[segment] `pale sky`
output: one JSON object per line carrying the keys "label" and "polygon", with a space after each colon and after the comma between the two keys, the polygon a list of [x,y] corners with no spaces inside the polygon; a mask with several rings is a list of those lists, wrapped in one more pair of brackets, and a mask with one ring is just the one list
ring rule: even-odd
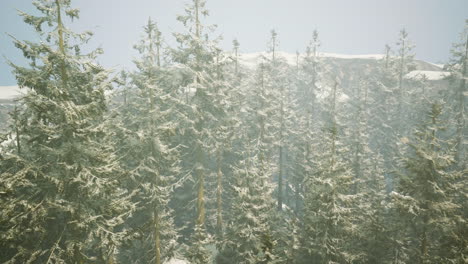
{"label": "pale sky", "polygon": [[[221,47],[230,51],[233,38],[239,39],[242,52],[254,52],[266,50],[270,29],[276,29],[280,42],[280,50],[293,53],[297,51],[303,52],[312,35],[313,30],[317,28],[322,43],[321,51],[325,52],[349,54],[371,54],[382,53],[386,43],[394,46],[400,29],[405,27],[415,47],[416,58],[437,63],[443,63],[449,60],[451,44],[458,40],[468,15],[468,0],[207,0],[207,7],[210,11],[210,16],[205,22],[218,25],[217,34],[223,36]],[[74,0],[71,5],[81,10],[80,19],[68,26],[79,31],[90,30],[95,33],[92,41],[88,44],[89,48],[102,47],[105,53],[98,60],[105,66],[118,70],[122,68],[133,69],[132,60],[137,54],[132,48],[142,33],[142,28],[150,16],[158,22],[168,44],[174,43],[171,32],[184,30],[175,15],[184,13],[184,4],[190,0]],[[31,27],[22,22],[15,9],[30,12],[36,12],[30,0],[0,0],[0,86],[16,84],[10,68],[6,63],[4,57],[16,63],[24,63],[21,52],[14,47],[6,32],[20,39],[38,39]]]}

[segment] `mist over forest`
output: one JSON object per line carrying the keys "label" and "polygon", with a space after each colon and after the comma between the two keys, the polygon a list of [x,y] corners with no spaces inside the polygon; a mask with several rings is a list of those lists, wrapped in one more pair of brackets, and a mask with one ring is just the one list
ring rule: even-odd
{"label": "mist over forest", "polygon": [[38,0],[31,2],[38,11],[34,14],[18,11],[26,26],[35,30],[38,40],[23,40],[11,34],[11,40],[28,62],[8,61],[18,86],[0,87],[0,263],[13,264],[19,263],[192,264],[289,264],[376,263],[389,264],[468,263],[468,177],[466,109],[468,66],[468,19],[460,28],[460,39],[450,47],[452,57],[442,65],[416,59],[411,34],[402,28],[392,42],[382,47],[382,54],[356,55],[325,53],[319,31],[312,28],[310,42],[302,44],[303,50],[291,54],[282,50],[279,31],[264,32],[266,49],[260,52],[242,53],[242,43],[234,38],[230,50],[219,48],[221,25],[216,29],[205,21],[209,14],[205,0],[189,0],[176,18],[185,30],[176,32],[161,32],[157,18],[148,18],[134,47],[139,54],[132,62],[135,67],[116,72],[99,65],[98,59],[104,51],[101,47],[91,51],[87,42],[94,37],[92,31],[74,32],[69,27],[80,15],[71,0]]}

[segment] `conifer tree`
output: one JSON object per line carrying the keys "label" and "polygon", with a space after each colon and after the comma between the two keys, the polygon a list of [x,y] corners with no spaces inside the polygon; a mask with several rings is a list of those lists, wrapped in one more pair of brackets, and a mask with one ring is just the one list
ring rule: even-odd
{"label": "conifer tree", "polygon": [[391,48],[387,43],[385,46],[385,54],[383,59],[384,63],[384,67],[385,69],[389,69],[389,66],[390,68],[392,62],[391,53]]}
{"label": "conifer tree", "polygon": [[107,130],[103,117],[107,107],[105,91],[111,88],[111,81],[106,70],[94,62],[101,50],[96,50],[88,54],[81,54],[82,44],[88,40],[92,33],[75,34],[64,25],[65,16],[71,19],[79,18],[79,10],[71,8],[70,0],[40,0],[33,3],[41,15],[36,16],[20,12],[24,21],[32,26],[41,38],[41,42],[22,41],[14,38],[14,43],[30,61],[27,67],[11,64],[18,83],[26,92],[20,99],[19,120],[14,126],[18,136],[16,140],[18,151],[8,151],[0,164],[1,178],[0,192],[6,195],[1,199],[0,234],[0,261],[7,263],[85,263],[89,262],[112,263],[116,252],[127,233],[121,227],[127,216],[132,213],[134,206],[128,194],[121,184],[123,174],[113,150],[105,137]]}
{"label": "conifer tree", "polygon": [[183,144],[191,147],[184,157],[194,173],[194,179],[197,187],[196,202],[196,217],[194,233],[192,239],[192,245],[188,253],[188,259],[194,263],[206,263],[210,257],[206,247],[209,238],[206,231],[205,181],[210,172],[208,162],[214,153],[210,150],[223,147],[218,142],[214,128],[222,118],[225,112],[221,104],[223,102],[220,82],[221,78],[219,63],[223,61],[222,54],[217,46],[217,39],[210,41],[209,34],[214,27],[203,25],[201,18],[208,15],[205,0],[192,0],[191,4],[186,6],[186,14],[178,16],[178,20],[187,28],[187,32],[174,34],[180,47],[172,52],[174,61],[182,66],[185,72],[185,79],[183,85],[189,93],[193,91],[193,95],[187,96],[187,115],[192,122],[191,126],[187,128],[191,136],[185,136],[184,140],[189,140]]}
{"label": "conifer tree", "polygon": [[285,180],[286,161],[285,156],[287,152],[286,140],[291,133],[291,126],[286,125],[292,115],[291,110],[292,97],[290,96],[291,90],[291,83],[288,77],[289,71],[287,63],[277,54],[278,44],[277,34],[275,30],[271,30],[271,35],[268,52],[271,57],[267,58],[268,62],[265,67],[268,78],[270,81],[267,87],[267,93],[269,94],[271,115],[270,116],[273,141],[273,147],[278,148],[278,177],[277,200],[277,207],[280,212],[282,210],[285,197],[284,191],[285,187]]}
{"label": "conifer tree", "polygon": [[406,88],[404,85],[404,78],[405,74],[412,70],[414,67],[412,64],[414,56],[412,53],[413,45],[408,38],[408,34],[405,29],[402,29],[399,34],[399,38],[396,44],[398,46],[397,55],[397,61],[395,65],[395,71],[397,76],[398,82],[397,86],[398,102],[398,114],[395,121],[397,125],[398,129],[397,130],[401,136],[405,129],[405,127],[401,125],[404,124],[405,117],[404,114],[407,109],[405,106],[405,100],[407,92]]}
{"label": "conifer tree", "polygon": [[382,263],[391,261],[389,248],[392,243],[390,239],[390,229],[388,225],[387,214],[388,209],[387,202],[386,186],[384,175],[384,161],[381,154],[371,149],[370,142],[370,131],[369,120],[372,115],[369,107],[371,99],[368,92],[371,83],[365,79],[361,79],[357,88],[357,92],[352,100],[354,105],[353,122],[350,128],[351,132],[350,144],[352,169],[355,180],[353,191],[357,196],[355,204],[359,231],[355,239],[354,248],[364,252],[364,258],[366,263],[373,263],[378,262]]}
{"label": "conifer tree", "polygon": [[239,157],[239,161],[232,166],[234,180],[232,188],[234,192],[232,197],[233,201],[231,211],[230,223],[227,227],[226,235],[221,249],[221,253],[217,258],[217,263],[272,263],[275,258],[272,253],[274,244],[271,237],[270,220],[274,205],[272,194],[273,187],[268,178],[268,174],[263,171],[265,168],[260,165],[258,160],[260,156],[256,147],[257,138],[252,138],[248,136],[246,126],[237,131],[237,135],[244,143],[243,149],[238,153]]}
{"label": "conifer tree", "polygon": [[314,175],[306,179],[307,183],[305,206],[305,217],[304,222],[305,228],[302,246],[310,252],[313,261],[317,263],[343,263],[355,261],[362,257],[360,252],[353,249],[351,241],[356,231],[355,204],[357,196],[351,192],[355,182],[353,178],[352,171],[344,157],[349,152],[343,142],[341,129],[338,109],[342,107],[337,99],[339,95],[337,80],[332,86],[328,98],[326,126],[323,131],[322,144],[319,149],[320,157],[314,170]]}
{"label": "conifer tree", "polygon": [[[278,59],[272,52],[270,59],[263,56],[259,57],[261,61],[253,77],[249,82],[251,87],[245,87],[245,95],[233,93],[234,100],[239,102],[239,114],[235,119],[236,126],[240,131],[235,132],[236,136],[234,141],[238,142],[234,156],[238,162],[232,166],[234,181],[231,180],[230,196],[233,201],[230,206],[230,215],[225,238],[222,246],[221,253],[217,258],[217,262],[221,263],[233,257],[252,263],[259,263],[270,262],[276,259],[274,245],[276,238],[273,233],[272,221],[275,215],[271,210],[273,203],[271,189],[272,160],[276,142],[278,121],[274,119],[280,115],[276,103],[280,99],[274,96],[280,94],[274,90],[273,58]],[[248,246],[238,248],[235,245],[244,239],[244,230],[239,234],[235,234],[242,226],[250,235]],[[240,212],[246,206],[253,209],[265,208],[257,212]],[[237,188],[248,188],[248,195],[242,195]],[[245,223],[246,217],[256,220]],[[266,207],[259,202],[266,202]],[[240,179],[247,176],[248,180]]]}
{"label": "conifer tree", "polygon": [[461,168],[466,168],[467,161],[466,154],[466,144],[463,139],[466,137],[466,116],[465,112],[467,91],[467,86],[466,81],[468,73],[468,21],[467,19],[464,31],[461,35],[461,42],[453,45],[451,62],[449,63],[448,68],[451,72],[450,80],[452,85],[455,86],[455,94],[450,96],[454,99],[454,105],[453,110],[456,117],[457,126],[456,127],[457,150],[456,155],[457,166]]}
{"label": "conifer tree", "polygon": [[173,223],[172,213],[168,206],[176,178],[179,174],[179,157],[177,147],[172,145],[173,137],[181,119],[177,112],[179,105],[171,89],[169,70],[161,65],[162,37],[156,23],[149,19],[147,24],[144,28],[144,35],[142,39],[135,47],[141,53],[141,58],[135,61],[138,70],[130,74],[132,88],[122,88],[132,95],[123,104],[120,124],[123,135],[118,145],[123,166],[129,172],[132,180],[129,184],[133,187],[138,194],[135,201],[139,203],[138,209],[128,222],[131,229],[137,231],[140,240],[128,241],[134,245],[130,248],[137,253],[131,251],[126,254],[133,253],[125,261],[130,262],[132,258],[138,258],[159,264],[171,257],[175,248],[177,235]]}
{"label": "conifer tree", "polygon": [[[373,151],[383,155],[385,179],[389,182],[388,188],[392,188],[393,175],[391,172],[395,170],[395,162],[394,158],[398,151],[396,143],[397,139],[402,131],[401,124],[405,122],[400,119],[399,108],[402,97],[400,95],[398,63],[401,62],[401,58],[394,56],[389,45],[385,45],[385,55],[376,68],[373,75],[366,77],[366,81],[369,87],[368,92],[368,104],[369,110],[372,114],[372,118],[368,119],[370,130],[369,129],[370,145]],[[401,84],[403,85],[404,72],[403,75]],[[401,105],[407,105],[402,103]]]}
{"label": "conifer tree", "polygon": [[238,76],[239,70],[239,50],[240,44],[238,40],[236,39],[234,39],[233,42],[234,55],[235,71],[235,76]]}
{"label": "conifer tree", "polygon": [[[463,172],[448,170],[454,161],[451,143],[440,137],[440,132],[444,130],[445,126],[442,121],[443,115],[443,103],[436,102],[431,104],[427,120],[415,131],[413,139],[402,139],[407,147],[406,155],[402,159],[403,170],[399,178],[397,192],[392,193],[394,206],[399,210],[402,219],[401,223],[409,239],[406,245],[409,255],[409,261],[415,263],[430,263],[434,261],[442,263],[463,263],[466,259],[466,238],[461,238],[462,234],[467,232],[458,233],[459,227],[463,225],[466,231],[466,220],[459,220],[462,216],[458,210],[462,205],[457,203],[465,196],[466,186],[466,179],[462,178]],[[446,241],[457,241],[457,242],[447,247],[443,246]]]}
{"label": "conifer tree", "polygon": [[231,84],[228,80],[229,75],[226,71],[227,64],[227,60],[220,48],[216,50],[215,58],[213,64],[215,72],[212,82],[213,88],[212,94],[213,114],[213,120],[208,125],[212,135],[211,142],[208,143],[212,150],[209,153],[216,165],[215,171],[216,177],[216,185],[214,189],[216,190],[216,218],[215,231],[218,242],[222,241],[225,227],[224,218],[224,204],[223,200],[225,195],[224,186],[226,173],[229,173],[229,168],[231,161],[229,157],[233,152],[232,148],[233,146],[232,142],[234,134],[233,127],[240,121],[237,119],[239,107],[236,103],[238,100],[238,93],[241,91],[233,91],[233,86],[237,84]]}
{"label": "conifer tree", "polygon": [[312,157],[316,141],[317,123],[319,123],[319,111],[320,109],[317,98],[318,89],[317,85],[319,81],[320,64],[318,56],[318,48],[320,45],[316,29],[313,34],[313,39],[306,48],[304,57],[297,70],[296,84],[294,104],[295,119],[297,124],[292,124],[296,130],[293,136],[294,153],[291,180],[294,186],[294,208],[298,216],[302,214],[303,194],[304,181],[312,171],[314,165]]}
{"label": "conifer tree", "polygon": [[319,91],[318,85],[320,77],[320,73],[321,69],[319,57],[318,50],[320,46],[320,42],[317,30],[314,30],[312,39],[306,49],[305,55],[301,66],[300,84],[298,96],[299,101],[301,108],[305,111],[309,113],[308,116],[311,117],[318,118],[319,114],[318,110],[319,110],[318,104],[317,95]]}

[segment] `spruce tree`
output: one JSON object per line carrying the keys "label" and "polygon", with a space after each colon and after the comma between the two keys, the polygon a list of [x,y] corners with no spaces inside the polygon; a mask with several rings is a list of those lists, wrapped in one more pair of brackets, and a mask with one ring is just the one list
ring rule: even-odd
{"label": "spruce tree", "polygon": [[132,217],[128,222],[129,228],[136,233],[133,239],[129,241],[129,250],[122,250],[123,261],[129,262],[138,259],[159,264],[165,259],[172,257],[176,244],[177,235],[173,223],[172,210],[167,206],[179,172],[179,163],[178,146],[172,144],[176,129],[181,119],[177,113],[178,103],[168,83],[171,76],[168,68],[161,65],[162,37],[156,23],[149,19],[147,24],[144,28],[144,36],[135,47],[141,54],[141,58],[135,61],[138,70],[130,74],[131,80],[130,87],[123,87],[125,94],[124,104],[117,110],[120,114],[116,128],[119,141],[117,145],[122,166],[130,173],[129,185],[132,191],[138,194],[135,200],[139,205]]}
{"label": "spruce tree", "polygon": [[274,202],[272,198],[272,193],[273,187],[269,180],[268,175],[264,170],[259,161],[260,156],[255,146],[258,139],[249,137],[244,126],[238,131],[237,137],[243,141],[244,145],[243,149],[238,152],[239,157],[239,161],[232,166],[234,180],[233,181],[233,189],[231,215],[220,254],[217,258],[217,263],[272,263],[275,258],[272,253],[274,244],[272,240],[270,222],[271,216],[274,206]]}
{"label": "spruce tree", "polygon": [[[285,175],[286,167],[287,139],[292,133],[291,127],[288,123],[291,119],[292,115],[291,111],[292,99],[290,95],[292,88],[291,82],[289,79],[289,68],[286,62],[278,54],[278,36],[275,30],[272,30],[268,51],[270,58],[266,57],[268,63],[264,64],[267,76],[270,81],[266,87],[270,102],[269,104],[270,108],[269,122],[271,127],[268,129],[272,130],[272,147],[279,149],[277,153],[278,165],[277,204],[278,211],[282,210],[285,198],[285,184],[286,179]],[[267,108],[264,111],[269,109]]]}
{"label": "spruce tree", "polygon": [[[407,145],[406,153],[401,162],[404,167],[400,175],[396,192],[392,193],[394,206],[398,209],[401,217],[401,223],[409,240],[406,245],[409,256],[409,261],[415,263],[432,263],[433,261],[443,263],[463,263],[466,259],[466,239],[460,237],[459,228],[463,225],[466,231],[466,220],[460,220],[463,216],[459,210],[462,206],[461,202],[466,191],[466,179],[462,179],[463,171],[450,171],[450,167],[454,161],[452,147],[450,142],[440,137],[441,132],[446,128],[443,122],[443,103],[437,102],[431,104],[426,121],[416,130],[412,139],[403,138],[403,143]],[[458,241],[454,244],[443,247],[446,241]]]}
{"label": "spruce tree", "polygon": [[354,238],[357,242],[353,243],[356,250],[363,251],[363,258],[366,263],[386,262],[390,263],[390,246],[392,242],[390,239],[390,230],[387,219],[388,213],[386,185],[384,172],[384,161],[381,154],[371,149],[370,140],[370,132],[369,119],[373,116],[370,107],[372,98],[369,95],[369,90],[371,83],[362,77],[352,102],[354,110],[352,117],[353,123],[350,128],[351,132],[350,143],[350,158],[352,165],[352,170],[355,180],[353,191],[357,196],[354,206],[356,207],[356,215],[359,220],[357,224],[359,230]]}
{"label": "spruce tree", "polygon": [[291,137],[292,137],[294,151],[291,180],[294,190],[294,205],[295,211],[298,216],[302,216],[302,209],[304,193],[304,180],[309,177],[314,166],[313,155],[314,148],[316,144],[317,129],[320,118],[319,113],[320,107],[317,99],[318,89],[317,85],[319,81],[320,69],[320,62],[318,56],[318,48],[320,44],[317,31],[314,31],[313,38],[306,48],[303,60],[298,64],[298,68],[296,74],[296,79],[294,105],[295,120],[296,124],[292,124],[293,128],[296,130]]}
{"label": "spruce tree", "polygon": [[448,66],[451,73],[450,79],[451,83],[455,88],[453,90],[454,94],[450,95],[454,102],[453,109],[457,123],[456,130],[457,149],[456,156],[457,166],[460,168],[466,168],[467,161],[466,154],[466,144],[463,139],[466,137],[466,118],[465,110],[466,106],[467,86],[466,81],[468,73],[468,19],[466,22],[465,28],[461,35],[461,42],[453,44],[452,54],[452,58]]}
{"label": "spruce tree", "polygon": [[304,237],[302,246],[310,252],[313,261],[317,263],[338,263],[352,262],[361,258],[361,252],[355,251],[352,245],[352,239],[356,234],[356,213],[354,208],[357,198],[352,189],[355,183],[351,168],[345,158],[349,151],[343,141],[343,128],[340,124],[339,109],[343,107],[337,99],[339,95],[337,80],[330,89],[328,98],[326,124],[323,131],[322,143],[319,150],[320,155],[317,159],[317,164],[314,170],[314,175],[306,179],[307,185],[305,201]]}
{"label": "spruce tree", "polygon": [[79,11],[70,7],[70,0],[40,0],[33,3],[41,15],[36,16],[20,12],[24,21],[32,26],[41,38],[40,42],[23,41],[13,38],[15,46],[21,50],[30,63],[25,67],[10,63],[19,85],[26,93],[19,99],[20,105],[18,116],[21,121],[13,125],[17,132],[16,146],[19,151],[7,151],[0,164],[2,181],[0,192],[4,194],[1,202],[0,231],[0,261],[7,263],[81,263],[90,262],[111,263],[117,249],[126,235],[121,226],[134,207],[127,192],[121,185],[123,174],[113,150],[105,137],[107,130],[103,117],[107,107],[105,91],[111,89],[111,81],[108,77],[109,72],[94,62],[102,50],[98,49],[88,54],[81,54],[82,44],[88,40],[92,33],[75,34],[63,24],[66,15],[69,19],[78,19]]}
{"label": "spruce tree", "polygon": [[398,110],[396,118],[394,121],[399,135],[404,135],[405,133],[406,127],[403,125],[406,120],[405,113],[406,109],[405,99],[408,92],[406,86],[405,88],[404,79],[405,75],[415,67],[412,64],[414,56],[415,55],[411,53],[414,46],[409,40],[407,31],[404,29],[402,29],[399,34],[399,38],[396,44],[398,46],[397,55],[397,61],[395,64],[395,72],[397,76],[398,82],[397,86]]}
{"label": "spruce tree", "polygon": [[220,84],[221,78],[221,70],[222,54],[217,46],[217,39],[211,41],[209,34],[213,27],[202,24],[202,18],[208,15],[205,0],[193,0],[185,9],[185,15],[181,15],[177,18],[187,28],[187,32],[173,34],[180,45],[179,49],[174,49],[172,53],[174,62],[183,67],[184,79],[182,85],[186,92],[186,114],[191,121],[191,125],[187,127],[187,133],[182,140],[184,145],[191,147],[184,153],[184,157],[188,171],[193,171],[194,180],[196,185],[196,217],[194,231],[187,257],[194,263],[206,263],[210,258],[206,246],[209,242],[209,237],[206,230],[206,222],[205,185],[210,172],[209,161],[215,154],[210,150],[219,149],[217,161],[222,162],[220,158],[222,145],[219,140],[223,141],[221,131],[215,133],[215,128],[223,117],[225,112],[223,105],[223,88]]}

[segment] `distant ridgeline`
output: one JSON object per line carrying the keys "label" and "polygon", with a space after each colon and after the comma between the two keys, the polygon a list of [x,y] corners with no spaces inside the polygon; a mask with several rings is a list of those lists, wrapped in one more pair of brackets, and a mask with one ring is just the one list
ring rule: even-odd
{"label": "distant ridgeline", "polygon": [[[340,54],[322,53],[320,55],[323,64],[329,69],[332,74],[338,74],[342,76],[341,81],[342,88],[345,93],[352,93],[353,87],[357,86],[360,78],[365,78],[372,76],[373,72],[377,70],[383,59],[383,55],[378,54],[374,55],[350,55]],[[442,65],[438,65],[420,60],[413,60],[414,69],[406,75],[406,81],[408,82],[426,79],[429,83],[432,91],[434,92],[448,87],[448,81],[444,79],[449,75],[443,70]],[[0,86],[0,131],[4,131],[8,126],[10,121],[9,112],[13,110],[15,105],[14,99],[20,96],[19,89],[15,86]],[[254,72],[255,68],[261,61],[260,56],[267,56],[266,52],[259,52],[257,53],[246,53],[240,55],[240,64],[245,67],[246,72],[250,71]],[[297,59],[301,62],[304,56],[301,53],[298,58],[296,54],[284,52],[278,52],[279,57],[284,58],[291,68],[296,67]],[[22,91],[25,92],[26,88]]]}

